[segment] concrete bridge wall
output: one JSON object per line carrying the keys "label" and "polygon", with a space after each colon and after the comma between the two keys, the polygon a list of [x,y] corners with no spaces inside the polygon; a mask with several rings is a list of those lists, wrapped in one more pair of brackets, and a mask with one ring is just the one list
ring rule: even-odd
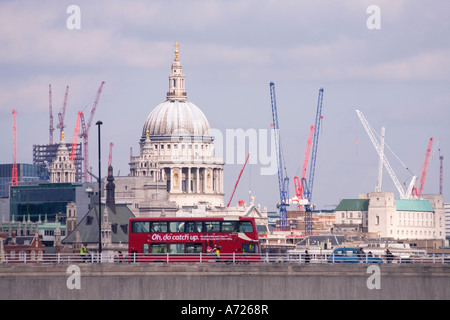
{"label": "concrete bridge wall", "polygon": [[339,299],[450,299],[450,265],[434,264],[425,265],[385,264],[373,267],[368,265],[330,265],[263,264],[247,265],[204,264],[100,264],[52,265],[10,264],[0,266],[0,299],[148,299],[197,300],[201,299],[244,300]]}

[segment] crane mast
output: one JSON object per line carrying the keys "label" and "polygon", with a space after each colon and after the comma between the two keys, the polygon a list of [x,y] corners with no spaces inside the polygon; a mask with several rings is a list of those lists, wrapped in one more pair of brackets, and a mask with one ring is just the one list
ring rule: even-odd
{"label": "crane mast", "polygon": [[84,117],[84,113],[82,111],[80,114],[81,132],[79,136],[83,138],[84,158],[83,156],[84,163],[83,167],[84,175],[83,181],[86,182],[88,181],[88,175],[87,177],[88,171],[87,169],[89,165],[88,152],[88,133],[87,128]]}
{"label": "crane mast", "polygon": [[305,152],[303,165],[300,180],[296,175],[294,178],[294,182],[296,195],[299,201],[297,208],[299,210],[303,210],[302,201],[301,200],[305,199],[303,195],[304,194],[303,189],[304,191],[304,184],[307,168],[310,154],[312,138],[313,133],[314,129],[314,126],[311,126],[310,131],[309,137],[307,143],[306,151]]}
{"label": "crane mast", "polygon": [[384,149],[385,131],[385,127],[382,127],[381,130],[381,142],[379,156],[379,160],[378,177],[377,182],[376,192],[381,192],[382,190],[382,179],[383,167]]}
{"label": "crane mast", "polygon": [[313,130],[314,132],[314,126],[311,126],[310,132],[305,153],[303,166],[302,169],[301,180],[296,176],[294,179],[295,189],[298,200],[299,201],[297,207],[298,210],[303,210],[303,205],[305,205],[305,214],[304,219],[305,235],[311,235],[313,227],[312,226],[312,218],[310,202],[307,198],[305,194],[306,182],[305,178],[309,159],[312,140]]}
{"label": "crane mast", "polygon": [[77,119],[73,137],[72,141],[70,158],[71,162],[75,162],[76,151],[78,135],[79,135],[80,124],[80,120],[82,112],[80,111],[78,111]]}
{"label": "crane mast", "polygon": [[440,161],[440,171],[439,188],[439,194],[443,195],[443,162],[444,158],[441,154],[439,157]]}
{"label": "crane mast", "polygon": [[64,122],[64,120],[67,103],[69,88],[67,85],[62,108],[62,109],[58,114],[59,123],[57,124],[57,128],[61,129],[60,130],[60,138],[62,135],[65,127]]}
{"label": "crane mast", "polygon": [[112,164],[112,151],[114,144],[112,141],[110,144],[109,154],[108,163],[108,171],[109,169],[109,168]]}
{"label": "crane mast", "polygon": [[311,204],[312,197],[313,187],[314,182],[315,168],[317,156],[318,143],[319,139],[320,126],[322,118],[322,109],[323,95],[324,89],[320,88],[319,90],[317,107],[315,123],[314,128],[314,134],[312,144],[312,150],[310,168],[308,181],[307,188],[303,189],[307,192],[306,197]]}
{"label": "crane mast", "polygon": [[84,154],[84,181],[87,182],[88,180],[88,173],[89,161],[88,152],[89,154],[88,147],[88,138],[89,132],[92,122],[96,109],[102,90],[105,81],[102,81],[97,91],[93,106],[90,113],[89,119],[86,126],[85,118],[84,120],[84,115],[85,114],[81,113],[80,121],[81,120],[82,131],[79,136],[83,138]]}
{"label": "crane mast", "polygon": [[17,186],[18,184],[18,178],[17,159],[17,145],[16,126],[16,116],[17,112],[15,109],[12,111],[13,115],[13,158],[12,177],[12,186]]}
{"label": "crane mast", "polygon": [[241,170],[238,177],[231,195],[226,207],[229,207],[239,182],[242,174],[248,161],[250,154],[250,152],[249,151],[246,157],[245,161]]}
{"label": "crane mast", "polygon": [[422,195],[426,178],[428,167],[430,160],[432,152],[432,150],[433,138],[431,137],[428,144],[426,151],[424,160],[422,168],[421,176],[419,184],[418,194],[419,196]]}
{"label": "crane mast", "polygon": [[278,176],[278,180],[280,196],[280,202],[278,206],[280,213],[280,230],[287,230],[287,209],[288,193],[289,179],[286,173],[285,165],[283,159],[280,138],[279,130],[278,115],[276,103],[275,84],[272,82],[270,82],[270,91],[272,110],[272,114],[273,122],[272,126],[274,134],[275,142],[275,146],[277,154]]}
{"label": "crane mast", "polygon": [[310,166],[308,184],[305,177],[301,180],[304,197],[307,201],[307,205],[305,207],[305,235],[311,235],[313,227],[312,224],[312,195],[314,183],[315,168],[316,162],[319,137],[321,120],[323,119],[322,112],[323,99],[323,95],[324,89],[320,88],[319,90],[317,106],[315,122],[314,129],[314,134],[312,142],[312,150]]}
{"label": "crane mast", "polygon": [[54,132],[53,122],[52,103],[52,95],[51,84],[49,84],[49,144],[53,144],[53,130]]}

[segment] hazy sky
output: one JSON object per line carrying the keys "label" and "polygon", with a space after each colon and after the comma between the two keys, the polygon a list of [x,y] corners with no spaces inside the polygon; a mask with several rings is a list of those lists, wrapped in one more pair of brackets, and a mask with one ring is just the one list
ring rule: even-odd
{"label": "hazy sky", "polygon": [[[90,133],[90,164],[97,173],[97,120],[102,120],[102,156],[105,174],[110,141],[114,143],[113,162],[115,174],[128,175],[130,148],[138,155],[138,143],[145,120],[152,109],[165,100],[175,41],[180,43],[180,57],[185,75],[188,98],[205,113],[213,130],[224,138],[222,152],[225,162],[225,204],[230,195],[242,165],[234,154],[234,160],[226,151],[226,133],[239,129],[257,133],[258,144],[272,122],[269,83],[275,81],[281,138],[291,186],[290,197],[294,196],[293,179],[303,161],[309,130],[315,119],[318,89],[324,87],[323,118],[319,141],[313,196],[318,208],[331,208],[343,198],[357,198],[359,193],[373,191],[377,182],[378,156],[355,112],[359,108],[378,133],[383,125],[386,129],[386,143],[412,172],[419,176],[430,136],[440,145],[429,165],[424,193],[437,193],[439,189],[439,151],[444,157],[444,200],[449,201],[448,166],[450,103],[450,2],[413,0],[379,1],[344,0],[292,1],[245,0],[169,1],[0,1],[0,163],[12,163],[12,110],[17,109],[17,162],[32,163],[32,145],[49,143],[48,85],[52,84],[54,127],[63,101],[66,86],[70,86],[66,117],[66,140],[71,142],[78,109],[88,116],[101,80],[105,83]],[[234,205],[240,198],[248,202],[250,194],[256,196],[256,202],[273,210],[279,199],[277,175],[261,175],[263,154],[259,154],[244,172],[234,198]],[[387,155],[400,182],[408,184],[412,175],[391,153]],[[397,192],[385,170],[382,190]],[[79,26],[72,10],[67,11],[70,5],[76,5],[80,8]],[[366,12],[372,4],[380,9],[379,21],[374,11]],[[368,28],[368,19],[371,26],[378,23],[379,29]],[[58,141],[58,129],[53,138]]]}

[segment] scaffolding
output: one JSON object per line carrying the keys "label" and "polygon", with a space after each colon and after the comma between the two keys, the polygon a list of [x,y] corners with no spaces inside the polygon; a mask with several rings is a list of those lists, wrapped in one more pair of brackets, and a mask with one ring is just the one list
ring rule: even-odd
{"label": "scaffolding", "polygon": [[[60,144],[48,144],[44,145],[33,145],[33,164],[38,166],[42,166],[44,168],[48,168],[56,157],[58,148]],[[75,161],[76,174],[75,175],[75,181],[81,183],[83,180],[83,176],[82,165],[83,161],[82,150],[82,143],[78,143],[76,146]]]}

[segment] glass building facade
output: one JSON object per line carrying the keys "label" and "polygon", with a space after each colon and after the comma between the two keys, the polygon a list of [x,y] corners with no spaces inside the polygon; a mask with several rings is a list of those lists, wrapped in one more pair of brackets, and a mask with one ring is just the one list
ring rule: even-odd
{"label": "glass building facade", "polygon": [[[48,170],[44,167],[32,164],[20,163],[17,164],[18,172],[18,181],[19,185],[41,181],[48,180],[49,175]],[[0,197],[8,197],[9,193],[9,187],[11,186],[12,178],[12,171],[13,163],[9,164],[0,164]]]}
{"label": "glass building facade", "polygon": [[45,215],[49,221],[58,221],[63,217],[65,218],[67,202],[76,202],[77,198],[77,188],[82,187],[82,184],[70,183],[46,183],[44,184],[25,186],[12,186],[10,190],[10,218],[14,217],[14,221],[21,221],[30,219],[33,222],[44,219]]}

